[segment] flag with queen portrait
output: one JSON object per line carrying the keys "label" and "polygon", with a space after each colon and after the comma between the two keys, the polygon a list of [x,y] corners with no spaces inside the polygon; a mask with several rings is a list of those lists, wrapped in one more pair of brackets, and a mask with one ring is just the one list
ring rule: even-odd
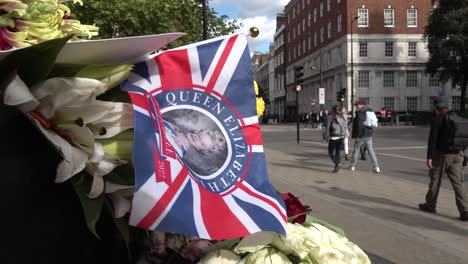
{"label": "flag with queen portrait", "polygon": [[256,114],[256,105],[250,56],[245,35],[230,35],[163,52],[148,60],[137,64],[133,72],[122,86],[123,90],[128,92],[134,108],[134,131],[133,162],[135,170],[135,190],[129,224],[142,228],[211,239],[227,239],[245,236],[260,231],[272,231],[284,234],[287,218],[283,202],[269,182],[258,118]]}

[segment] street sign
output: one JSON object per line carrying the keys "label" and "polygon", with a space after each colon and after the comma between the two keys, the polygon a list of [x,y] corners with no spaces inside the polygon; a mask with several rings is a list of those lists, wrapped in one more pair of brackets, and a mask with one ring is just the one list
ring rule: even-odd
{"label": "street sign", "polygon": [[319,104],[325,104],[325,88],[319,88]]}
{"label": "street sign", "polygon": [[301,86],[299,85],[296,86],[296,91],[299,92],[301,91]]}

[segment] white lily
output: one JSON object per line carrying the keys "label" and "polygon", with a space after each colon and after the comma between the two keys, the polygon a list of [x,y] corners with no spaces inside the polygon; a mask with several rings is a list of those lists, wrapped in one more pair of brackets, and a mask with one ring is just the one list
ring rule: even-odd
{"label": "white lily", "polygon": [[131,198],[134,192],[134,187],[125,185],[116,184],[109,181],[105,182],[105,193],[110,195],[111,200],[113,204],[114,210],[114,217],[119,218],[124,216],[130,210],[131,206]]}
{"label": "white lily", "polygon": [[96,138],[110,138],[124,131],[133,127],[133,112],[131,104],[99,101],[95,97],[108,89],[107,83],[87,78],[51,78],[31,88],[32,94],[17,75],[6,90],[4,100],[6,104],[15,105],[30,116],[35,122],[40,130],[54,145],[59,151],[64,159],[57,168],[56,182],[63,182],[69,179],[74,175],[84,170],[93,176],[93,182],[88,197],[93,198],[98,197],[105,189],[104,176],[118,166],[127,163],[116,156],[105,152],[101,143],[95,141]]}

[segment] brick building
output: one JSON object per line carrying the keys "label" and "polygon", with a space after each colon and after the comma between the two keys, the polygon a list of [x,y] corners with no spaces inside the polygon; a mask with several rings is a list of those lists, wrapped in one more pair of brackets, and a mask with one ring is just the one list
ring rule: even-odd
{"label": "brick building", "polygon": [[[413,112],[414,111],[429,111],[431,97],[444,94],[452,98],[452,108],[458,108],[460,99],[458,90],[452,90],[450,84],[442,85],[436,76],[431,76],[425,73],[425,64],[429,57],[423,37],[423,32],[432,8],[431,1],[423,0],[347,0],[292,0],[285,6],[284,48],[286,100],[285,110],[290,120],[294,120],[295,112],[294,67],[299,65],[304,66],[304,72],[302,89],[299,99],[299,113],[305,113],[318,110],[322,107],[328,108],[337,103],[337,91],[346,87],[346,97],[344,103],[350,110],[352,80],[354,85],[354,100],[361,99],[367,102],[376,110],[382,107],[393,110]],[[318,93],[319,86],[325,88],[325,104],[320,107]]]}

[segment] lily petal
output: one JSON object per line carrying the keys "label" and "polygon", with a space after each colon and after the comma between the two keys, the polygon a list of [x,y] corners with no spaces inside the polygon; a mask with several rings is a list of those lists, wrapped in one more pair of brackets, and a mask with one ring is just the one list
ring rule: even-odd
{"label": "lily petal", "polygon": [[55,181],[56,183],[64,182],[85,168],[88,158],[88,154],[82,150],[72,146],[69,142],[53,132],[45,129],[42,126],[37,120],[33,119],[36,125],[40,130],[56,148],[57,148],[64,158],[58,166]]}
{"label": "lily petal", "polygon": [[126,213],[130,211],[131,205],[131,204],[130,200],[126,198],[118,192],[117,192],[110,194],[111,201],[113,202],[114,212],[114,217],[118,218],[123,217]]}
{"label": "lily petal", "polygon": [[103,177],[99,176],[94,176],[90,192],[88,193],[88,197],[92,199],[96,198],[104,192],[104,188],[105,186]]}
{"label": "lily petal", "polygon": [[[103,138],[109,138],[114,136],[125,130],[133,128],[133,109],[131,104],[125,103],[113,103],[114,107],[109,113],[109,114],[93,123],[96,128],[93,132],[96,139]],[[103,128],[103,126],[106,130],[106,134],[101,134],[97,128]]]}
{"label": "lily petal", "polygon": [[110,113],[115,106],[113,102],[97,101],[91,101],[81,105],[68,106],[64,106],[59,109],[57,109],[54,117],[54,121],[59,123],[65,121],[75,120],[78,118],[82,118],[85,124],[92,123],[102,119]]}
{"label": "lily petal", "polygon": [[133,195],[133,186],[123,185],[118,184],[108,181],[106,181],[105,185],[105,193],[113,193],[118,191],[123,190],[131,189],[131,193],[127,196],[129,196]]}
{"label": "lily petal", "polygon": [[76,146],[77,147],[88,153],[89,157],[93,155],[95,143],[93,135],[89,128],[85,126],[71,125],[58,125],[59,129],[63,130],[65,134],[67,134]]}
{"label": "lily petal", "polygon": [[10,82],[6,88],[4,96],[4,104],[12,106],[16,106],[19,110],[25,113],[29,112],[35,109],[39,105],[39,101],[33,96],[26,85],[20,78],[17,74],[14,79]]}
{"label": "lily petal", "polygon": [[73,78],[52,78],[44,81],[31,88],[33,95],[41,102],[37,110],[41,112],[46,118],[51,119],[54,117],[56,110],[66,106],[71,106],[82,105],[95,99],[95,94],[97,90],[102,89],[101,87],[105,85],[103,82],[92,79],[84,78]]}

